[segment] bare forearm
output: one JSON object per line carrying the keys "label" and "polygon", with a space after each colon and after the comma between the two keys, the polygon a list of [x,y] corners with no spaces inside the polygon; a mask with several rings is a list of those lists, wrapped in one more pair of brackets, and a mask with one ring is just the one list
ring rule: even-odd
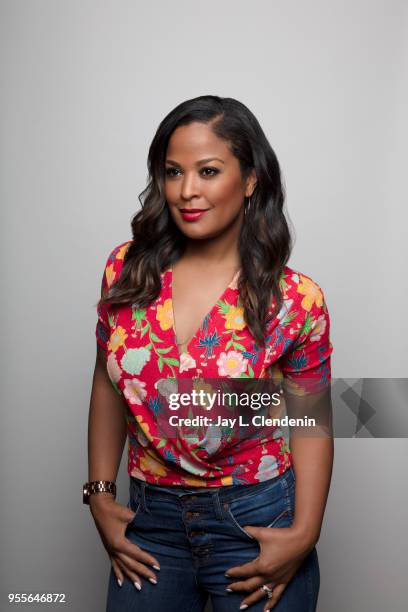
{"label": "bare forearm", "polygon": [[295,488],[295,514],[293,526],[304,538],[307,542],[316,543],[319,538],[330,485],[333,462],[333,440],[331,436],[323,437],[307,437],[295,434],[290,441],[290,445],[296,481]]}
{"label": "bare forearm", "polygon": [[106,369],[99,350],[99,360],[96,365],[94,374],[90,404],[88,426],[88,473],[89,481],[100,480],[116,481],[126,439],[127,428],[124,402],[114,389],[107,375]]}

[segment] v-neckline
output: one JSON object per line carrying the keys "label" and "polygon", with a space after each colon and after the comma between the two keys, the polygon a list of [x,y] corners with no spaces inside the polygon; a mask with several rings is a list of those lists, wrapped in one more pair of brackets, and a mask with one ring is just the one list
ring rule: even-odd
{"label": "v-neckline", "polygon": [[169,276],[168,284],[169,288],[169,295],[171,303],[172,324],[173,342],[179,361],[183,354],[190,354],[190,346],[200,333],[206,320],[210,321],[216,308],[217,308],[219,302],[223,300],[228,290],[234,287],[234,284],[241,270],[241,267],[237,270],[227,286],[211,308],[201,321],[199,326],[186,345],[185,351],[180,352],[177,343],[177,337],[173,304],[173,265],[166,269]]}

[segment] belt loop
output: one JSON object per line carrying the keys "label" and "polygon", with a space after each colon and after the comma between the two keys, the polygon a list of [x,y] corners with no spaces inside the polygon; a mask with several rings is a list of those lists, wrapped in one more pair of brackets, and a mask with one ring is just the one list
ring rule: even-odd
{"label": "belt loop", "polygon": [[220,501],[219,496],[219,491],[215,491],[213,494],[213,501],[216,517],[216,518],[220,520],[224,520],[224,516],[222,510]]}
{"label": "belt loop", "polygon": [[146,483],[143,481],[141,481],[140,485],[141,505],[142,511],[144,511],[150,513],[150,511],[147,506],[146,497],[146,491],[145,493]]}

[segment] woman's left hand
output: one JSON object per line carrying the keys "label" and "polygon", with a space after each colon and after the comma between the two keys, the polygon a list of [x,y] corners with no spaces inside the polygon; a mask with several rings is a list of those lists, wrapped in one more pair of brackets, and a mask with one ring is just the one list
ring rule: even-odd
{"label": "woman's left hand", "polygon": [[299,568],[305,558],[314,547],[315,542],[301,533],[294,526],[286,528],[269,528],[249,526],[243,528],[258,541],[260,548],[260,555],[251,562],[228,569],[225,574],[230,578],[241,579],[231,583],[228,587],[231,591],[245,591],[250,593],[241,603],[241,610],[243,605],[249,606],[267,597],[267,593],[260,588],[265,585],[273,589],[273,595],[265,603],[264,611],[272,609],[280,598],[284,590]]}

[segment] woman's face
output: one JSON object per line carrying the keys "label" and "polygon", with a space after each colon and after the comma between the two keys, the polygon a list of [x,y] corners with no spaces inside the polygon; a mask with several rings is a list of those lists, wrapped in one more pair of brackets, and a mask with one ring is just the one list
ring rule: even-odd
{"label": "woman's face", "polygon": [[[190,238],[210,238],[219,235],[235,222],[242,222],[243,214],[244,198],[250,196],[255,188],[256,178],[254,171],[244,182],[241,173],[239,161],[232,153],[226,143],[215,135],[208,125],[197,122],[178,127],[171,135],[167,151],[165,169],[165,194],[171,215],[181,231]],[[206,211],[195,216],[187,212],[196,209]]]}

